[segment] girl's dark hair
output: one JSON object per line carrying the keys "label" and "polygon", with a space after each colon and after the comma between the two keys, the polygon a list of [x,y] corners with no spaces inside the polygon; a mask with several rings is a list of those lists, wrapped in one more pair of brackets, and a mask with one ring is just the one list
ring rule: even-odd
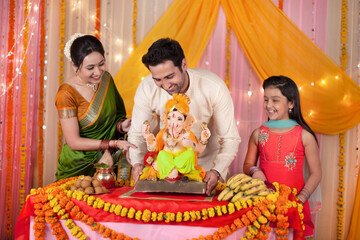
{"label": "girl's dark hair", "polygon": [[70,48],[70,53],[72,61],[77,68],[79,68],[83,61],[86,56],[93,52],[98,52],[104,57],[105,52],[101,42],[95,37],[91,35],[85,35],[76,39],[75,39]]}
{"label": "girl's dark hair", "polygon": [[175,66],[179,68],[182,73],[182,70],[181,65],[184,58],[185,58],[183,50],[179,43],[175,40],[168,38],[161,38],[152,44],[148,50],[148,52],[142,57],[142,61],[145,66],[149,69],[149,66],[155,66],[168,60],[171,60]]}
{"label": "girl's dark hair", "polygon": [[304,119],[301,112],[300,101],[300,96],[296,83],[291,79],[287,77],[281,75],[279,76],[272,76],[267,79],[263,82],[263,88],[264,90],[269,87],[271,87],[278,88],[281,92],[288,100],[288,101],[293,102],[294,106],[293,110],[289,113],[289,118],[294,120],[301,126],[315,137],[316,141],[317,141],[316,135],[308,125]]}

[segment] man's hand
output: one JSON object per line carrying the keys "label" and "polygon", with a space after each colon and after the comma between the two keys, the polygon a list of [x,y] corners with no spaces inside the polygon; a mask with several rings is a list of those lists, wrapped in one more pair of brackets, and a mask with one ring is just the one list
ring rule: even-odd
{"label": "man's hand", "polygon": [[136,183],[139,179],[139,178],[142,173],[142,171],[144,167],[144,165],[139,163],[137,163],[133,166],[132,171],[134,182],[135,185]]}
{"label": "man's hand", "polygon": [[206,193],[209,197],[213,189],[217,186],[218,180],[218,175],[216,171],[214,170],[209,170],[211,171],[207,171],[204,180],[204,182],[207,183]]}

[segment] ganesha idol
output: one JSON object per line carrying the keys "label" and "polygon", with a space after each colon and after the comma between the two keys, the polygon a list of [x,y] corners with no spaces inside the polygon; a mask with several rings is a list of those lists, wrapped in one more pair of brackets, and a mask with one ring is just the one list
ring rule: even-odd
{"label": "ganesha idol", "polygon": [[150,131],[149,123],[146,121],[142,128],[142,134],[146,141],[148,152],[145,156],[144,161],[145,167],[139,179],[144,179],[156,181],[162,179],[172,182],[179,180],[183,181],[190,180],[202,182],[205,176],[205,172],[203,168],[197,165],[197,154],[203,152],[211,134],[205,122],[201,126],[201,134],[199,142],[195,135],[190,129],[195,122],[195,118],[189,114],[189,108],[190,100],[186,95],[180,94],[173,94],[173,99],[168,100],[165,106],[165,112],[161,117],[164,126],[155,137]]}

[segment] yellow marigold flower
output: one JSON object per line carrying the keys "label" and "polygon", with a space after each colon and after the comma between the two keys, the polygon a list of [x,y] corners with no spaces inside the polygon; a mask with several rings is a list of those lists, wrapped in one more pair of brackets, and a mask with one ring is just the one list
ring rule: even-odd
{"label": "yellow marigold flower", "polygon": [[142,211],[138,210],[135,215],[135,219],[139,221],[141,220],[142,215]]}
{"label": "yellow marigold flower", "polygon": [[83,233],[81,231],[77,233],[76,238],[80,239],[83,235]]}
{"label": "yellow marigold flower", "polygon": [[249,208],[250,207],[253,205],[253,201],[251,199],[247,199],[249,200],[246,200],[246,202]]}
{"label": "yellow marigold flower", "polygon": [[82,197],[84,198],[81,200],[86,201],[87,201],[87,200],[89,196],[90,195],[86,194]]}
{"label": "yellow marigold flower", "polygon": [[275,210],[275,205],[274,204],[270,204],[267,206],[271,213],[272,212]]}
{"label": "yellow marigold flower", "polygon": [[80,240],[86,240],[87,239],[87,235],[83,234],[79,239]]}
{"label": "yellow marigold flower", "polygon": [[227,209],[230,215],[231,214],[235,212],[235,207],[233,203],[229,203],[227,207]]}
{"label": "yellow marigold flower", "polygon": [[215,209],[216,213],[218,216],[222,216],[221,207],[222,206],[216,206]]}
{"label": "yellow marigold flower", "polygon": [[71,197],[74,198],[76,198],[78,193],[78,191],[74,191]]}
{"label": "yellow marigold flower", "polygon": [[128,212],[127,217],[131,219],[134,218],[135,213],[135,209],[131,207]]}
{"label": "yellow marigold flower", "polygon": [[82,230],[77,226],[76,226],[72,228],[71,231],[71,235],[73,236],[78,235],[76,234],[80,231],[78,230]]}
{"label": "yellow marigold flower", "polygon": [[201,219],[201,215],[200,211],[195,211],[196,219],[196,220],[200,220]]}
{"label": "yellow marigold flower", "polygon": [[65,226],[69,227],[70,226],[71,226],[73,222],[72,219],[67,219],[65,223]]}
{"label": "yellow marigold flower", "polygon": [[223,214],[227,214],[228,212],[227,207],[228,206],[225,205],[221,206],[221,211]]}
{"label": "yellow marigold flower", "polygon": [[79,191],[81,192],[78,192],[76,199],[80,201],[81,199],[82,201],[84,194],[85,196],[85,192]]}
{"label": "yellow marigold flower", "polygon": [[176,222],[181,222],[182,220],[182,213],[181,212],[177,212],[176,217]]}
{"label": "yellow marigold flower", "polygon": [[287,208],[291,208],[292,206],[292,202],[291,201],[287,201],[286,204]]}
{"label": "yellow marigold flower", "polygon": [[238,201],[237,200],[234,204],[236,208],[237,212],[238,211],[242,209],[241,203]]}
{"label": "yellow marigold flower", "polygon": [[57,213],[61,210],[61,206],[59,205],[57,205],[53,207],[53,211],[56,213]]}
{"label": "yellow marigold flower", "polygon": [[61,216],[65,214],[66,213],[65,209],[62,209],[58,211],[57,214],[59,216]]}
{"label": "yellow marigold flower", "polygon": [[262,215],[260,216],[259,216],[257,220],[262,224],[268,223],[267,222],[267,218]]}
{"label": "yellow marigold flower", "polygon": [[303,210],[303,205],[300,203],[298,203],[297,206],[299,212],[302,212]]}
{"label": "yellow marigold flower", "polygon": [[33,195],[37,193],[37,190],[33,188],[30,190],[30,194]]}
{"label": "yellow marigold flower", "polygon": [[63,215],[62,214],[61,219],[65,220],[63,219],[69,219],[69,214],[67,213]]}
{"label": "yellow marigold flower", "polygon": [[303,220],[304,218],[304,214],[303,213],[299,213],[300,219]]}
{"label": "yellow marigold flower", "polygon": [[66,196],[68,197],[72,197],[72,194],[73,192],[74,191],[70,190],[66,192]]}
{"label": "yellow marigold flower", "polygon": [[187,211],[185,211],[183,215],[183,221],[188,221],[190,218],[190,213]]}
{"label": "yellow marigold flower", "polygon": [[208,208],[208,216],[210,217],[214,217],[215,216],[215,212],[214,208]]}
{"label": "yellow marigold flower", "polygon": [[149,222],[150,220],[151,215],[151,211],[147,209],[145,209],[142,215],[142,220],[145,222]]}
{"label": "yellow marigold flower", "polygon": [[154,223],[157,219],[157,213],[156,212],[152,212],[151,215],[151,219]]}
{"label": "yellow marigold flower", "polygon": [[98,202],[98,208],[100,208],[100,209],[104,207],[105,201],[101,199],[99,199]]}
{"label": "yellow marigold flower", "polygon": [[170,221],[175,221],[175,213],[170,213],[169,218],[170,216]]}
{"label": "yellow marigold flower", "polygon": [[254,226],[259,229],[260,227],[260,225],[258,221],[256,219],[253,223],[253,227]]}
{"label": "yellow marigold flower", "polygon": [[124,207],[125,208],[122,208],[120,216],[125,217],[127,215],[128,209]]}
{"label": "yellow marigold flower", "polygon": [[118,204],[119,205],[116,205],[114,212],[116,215],[120,215],[122,210],[122,206]]}
{"label": "yellow marigold flower", "polygon": [[159,221],[163,221],[163,212],[161,212],[157,214],[157,220]]}
{"label": "yellow marigold flower", "polygon": [[109,211],[110,209],[111,203],[107,202],[104,204],[104,211]]}
{"label": "yellow marigold flower", "polygon": [[[111,204],[111,206],[109,210],[110,213],[113,213],[115,211],[116,205],[115,204]],[[118,214],[117,213],[117,215],[118,215]]]}
{"label": "yellow marigold flower", "polygon": [[170,212],[166,212],[165,214],[166,218],[165,217],[165,222],[168,223],[170,222]]}
{"label": "yellow marigold flower", "polygon": [[249,229],[245,234],[245,235],[247,238],[248,239],[253,239],[254,237],[254,233],[253,235]]}
{"label": "yellow marigold flower", "polygon": [[94,207],[92,208],[98,208],[98,202],[99,201],[95,200],[92,206]]}
{"label": "yellow marigold flower", "polygon": [[202,219],[204,220],[208,219],[208,210],[206,209],[202,209],[202,213],[201,211],[202,215]]}
{"label": "yellow marigold flower", "polygon": [[47,196],[49,201],[50,200],[54,198],[55,197],[51,194],[48,194]]}
{"label": "yellow marigold flower", "polygon": [[195,211],[190,211],[190,215],[191,221],[195,221],[196,220],[196,216]]}
{"label": "yellow marigold flower", "polygon": [[89,206],[92,206],[95,199],[95,197],[94,196],[90,196],[89,198],[88,196],[87,203]]}
{"label": "yellow marigold flower", "polygon": [[242,200],[240,201],[242,208],[247,208],[248,207],[247,204],[246,200]]}

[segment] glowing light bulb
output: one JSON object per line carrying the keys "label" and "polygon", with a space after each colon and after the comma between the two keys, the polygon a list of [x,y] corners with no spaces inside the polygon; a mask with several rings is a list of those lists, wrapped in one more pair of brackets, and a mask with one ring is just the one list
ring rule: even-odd
{"label": "glowing light bulb", "polygon": [[129,49],[129,53],[132,53],[133,49],[133,47],[130,47]]}
{"label": "glowing light bulb", "polygon": [[314,86],[314,82],[311,82],[311,86]]}
{"label": "glowing light bulb", "polygon": [[141,80],[144,80],[144,77],[141,77]]}
{"label": "glowing light bulb", "polygon": [[323,81],[320,83],[325,84],[325,80],[321,80]]}
{"label": "glowing light bulb", "polygon": [[248,91],[248,96],[251,97],[252,95],[252,91]]}
{"label": "glowing light bulb", "polygon": [[335,79],[339,79],[339,76],[335,76]]}
{"label": "glowing light bulb", "polygon": [[239,125],[239,121],[237,121],[236,124]]}
{"label": "glowing light bulb", "polygon": [[300,85],[299,90],[302,90],[302,87]]}

